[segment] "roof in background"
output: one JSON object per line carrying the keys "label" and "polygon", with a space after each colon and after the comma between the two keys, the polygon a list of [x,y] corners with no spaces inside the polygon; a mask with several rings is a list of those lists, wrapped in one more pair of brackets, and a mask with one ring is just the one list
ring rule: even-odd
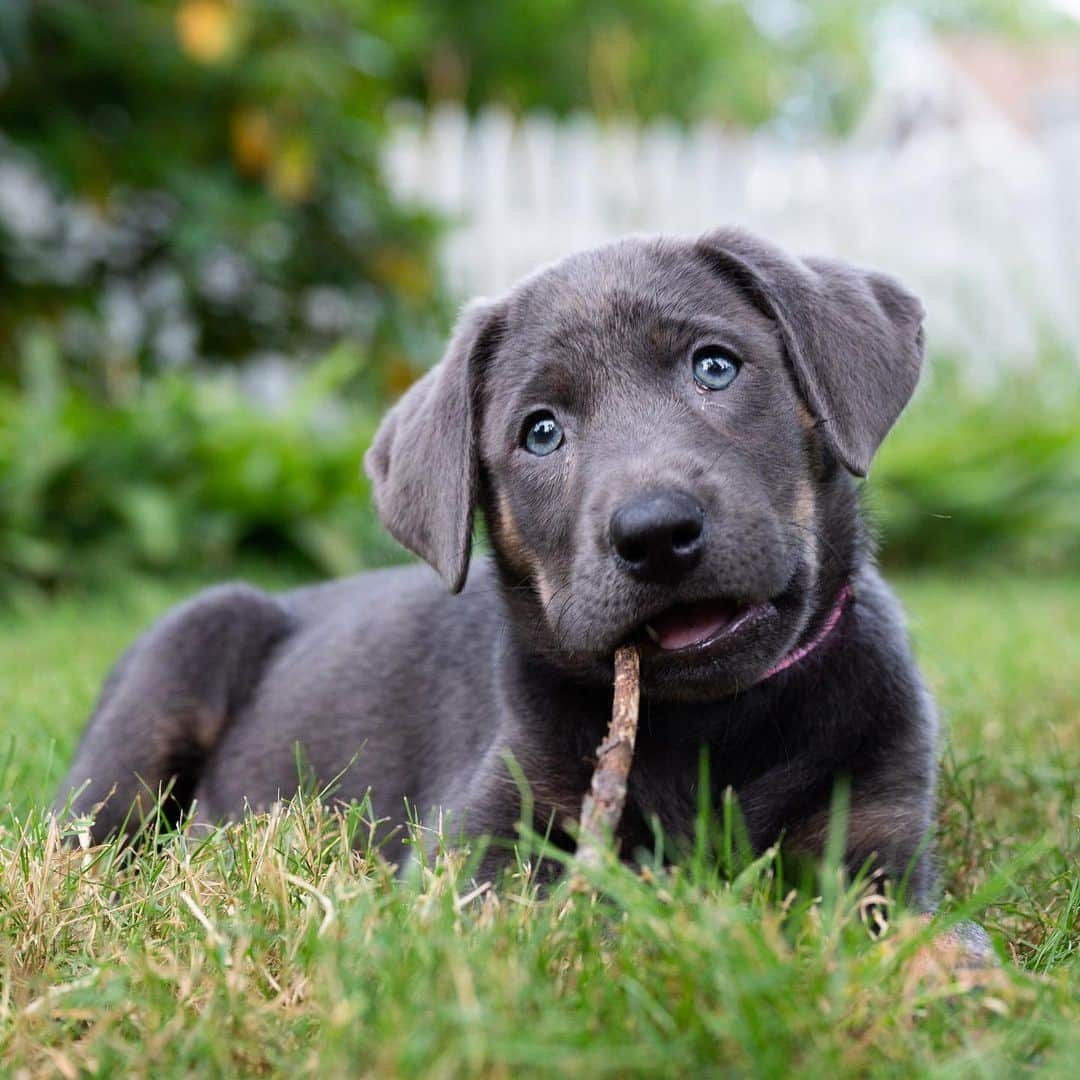
{"label": "roof in background", "polygon": [[1030,134],[1062,118],[1073,120],[1080,119],[1080,42],[1027,43],[990,35],[950,35],[939,38],[939,45],[948,58],[1017,129]]}

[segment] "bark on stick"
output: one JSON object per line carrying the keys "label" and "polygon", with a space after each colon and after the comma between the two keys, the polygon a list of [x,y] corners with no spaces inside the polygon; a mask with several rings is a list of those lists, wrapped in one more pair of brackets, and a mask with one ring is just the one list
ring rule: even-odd
{"label": "bark on stick", "polygon": [[612,718],[605,740],[597,750],[597,763],[592,777],[590,789],[583,801],[577,850],[577,861],[583,867],[596,866],[601,861],[603,847],[615,833],[623,812],[627,791],[628,776],[632,762],[637,729],[640,694],[640,658],[635,646],[625,646],[616,650],[614,664],[614,692]]}

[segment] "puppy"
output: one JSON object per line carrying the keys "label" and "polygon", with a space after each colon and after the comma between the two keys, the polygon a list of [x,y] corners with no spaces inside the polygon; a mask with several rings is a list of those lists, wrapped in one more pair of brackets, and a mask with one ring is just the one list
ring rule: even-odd
{"label": "puppy", "polygon": [[[212,822],[268,805],[298,789],[298,768],[345,800],[371,795],[389,857],[400,860],[407,807],[473,834],[512,839],[523,808],[515,769],[524,773],[536,828],[560,830],[577,814],[610,713],[613,650],[623,642],[638,644],[642,658],[641,728],[619,840],[624,854],[654,846],[657,828],[677,846],[692,833],[703,752],[714,806],[734,787],[752,844],[758,851],[779,838],[794,852],[820,853],[838,780],[850,787],[845,861],[853,872],[868,863],[906,886],[915,905],[927,904],[933,877],[925,846],[934,800],[935,714],[908,647],[900,608],[875,568],[855,483],[915,389],[923,354],[922,305],[890,277],[829,260],[794,258],[743,231],[719,230],[695,239],[633,238],[575,256],[537,273],[497,300],[468,306],[441,363],[407,392],[386,417],[366,460],[378,511],[393,536],[429,564],[387,570],[273,596],[239,584],[212,589],[167,614],[129,649],[109,676],[58,799],[81,814],[95,813],[92,835],[134,834],[159,790],[170,789],[165,811]],[[468,567],[476,510],[483,512],[493,554]],[[492,875],[511,853],[493,844],[480,871]]]}

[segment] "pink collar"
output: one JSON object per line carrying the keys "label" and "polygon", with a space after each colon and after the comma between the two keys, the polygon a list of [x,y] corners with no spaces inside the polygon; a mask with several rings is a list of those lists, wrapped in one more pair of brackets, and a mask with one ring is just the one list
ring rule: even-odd
{"label": "pink collar", "polygon": [[796,664],[821,645],[836,627],[853,593],[850,583],[846,583],[839,593],[832,609],[817,634],[810,641],[794,650],[771,667],[759,681],[763,682]]}

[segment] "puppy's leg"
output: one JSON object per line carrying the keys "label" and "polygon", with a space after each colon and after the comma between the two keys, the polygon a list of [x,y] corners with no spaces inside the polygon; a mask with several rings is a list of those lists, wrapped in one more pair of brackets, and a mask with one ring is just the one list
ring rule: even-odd
{"label": "puppy's leg", "polygon": [[101,803],[90,834],[95,843],[118,831],[132,837],[154,805],[160,790],[172,786],[166,810],[173,819],[189,807],[204,762],[212,752],[230,719],[249,697],[259,679],[270,651],[289,632],[290,618],[276,599],[244,585],[228,585],[209,590],[170,612],[128,649],[109,675],[53,809],[62,812],[70,798],[74,813],[89,814]]}
{"label": "puppy's leg", "polygon": [[[917,909],[927,909],[933,882],[933,866],[928,847],[929,831],[931,820],[929,795],[921,793],[912,793],[891,797],[885,792],[861,793],[856,787],[846,813],[844,851],[844,865],[852,877],[868,865],[884,885],[887,880],[895,886],[905,885],[905,901]],[[797,822],[785,822],[783,844],[784,851],[795,855],[820,858],[824,852],[832,827],[831,808],[826,805]]]}

